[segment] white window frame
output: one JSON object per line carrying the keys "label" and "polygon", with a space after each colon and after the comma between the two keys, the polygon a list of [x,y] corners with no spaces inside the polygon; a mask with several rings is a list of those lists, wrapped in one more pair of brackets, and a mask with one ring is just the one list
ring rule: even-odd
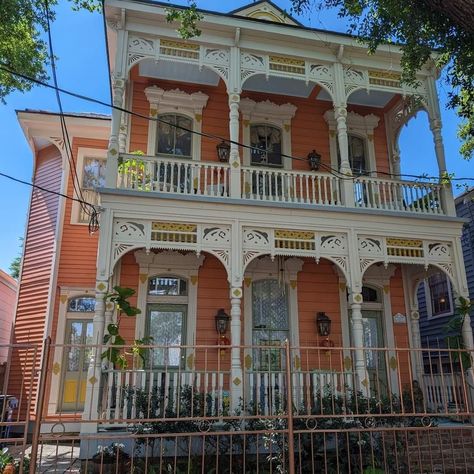
{"label": "white window frame", "polygon": [[[273,126],[281,130],[281,149],[283,155],[291,156],[292,151],[291,140],[291,121],[295,114],[297,109],[295,105],[289,103],[278,105],[270,101],[257,102],[248,98],[242,98],[240,102],[239,106],[242,117],[242,129],[243,143],[250,146],[250,126],[259,124]],[[251,166],[251,150],[245,147],[242,152],[244,166]],[[282,169],[292,170],[292,159],[287,157],[282,157]]]}
{"label": "white window frame", "polygon": [[[347,133],[361,138],[365,141],[366,157],[368,167],[368,171],[377,172],[375,147],[374,142],[374,129],[379,125],[380,117],[373,114],[363,116],[354,112],[349,112],[346,119],[347,127]],[[323,114],[329,128],[329,136],[331,168],[339,170],[338,153],[337,122],[335,118],[334,110],[330,109]],[[374,177],[375,173],[370,176]]]}
{"label": "white window frame", "polygon": [[453,299],[451,282],[448,276],[444,272],[440,271],[438,272],[434,272],[431,276],[439,273],[446,279],[447,283],[447,292],[449,304],[449,310],[437,314],[433,314],[433,311],[431,297],[431,290],[428,277],[423,281],[424,285],[425,300],[426,304],[427,318],[428,320],[440,318],[448,316],[453,314],[454,310],[454,304]]}
{"label": "white window frame", "polygon": [[[144,309],[141,313],[136,316],[135,336],[136,340],[145,337],[147,312],[147,303],[152,302],[166,303],[187,304],[186,327],[186,345],[195,346],[196,336],[197,301],[198,293],[198,278],[199,270],[205,259],[204,255],[197,257],[195,253],[189,253],[185,255],[175,251],[165,251],[156,254],[152,252],[147,254],[143,249],[135,252],[135,259],[139,266],[139,281],[137,299],[137,303],[138,307]],[[187,280],[187,289],[188,293],[186,297],[169,296],[159,297],[148,296],[148,285],[149,279],[155,276],[167,276],[185,279]],[[186,303],[182,302],[185,297]]]}
{"label": "white window frame", "polygon": [[[57,321],[55,344],[56,350],[54,350],[52,380],[50,394],[48,404],[48,414],[56,414],[60,406],[60,389],[62,385],[61,379],[63,372],[64,347],[66,332],[67,320],[72,319],[78,319],[79,314],[83,320],[88,319],[93,320],[95,312],[69,312],[68,307],[69,301],[75,297],[84,296],[95,298],[95,288],[61,287],[59,294],[59,307]],[[54,369],[59,366],[59,371]]]}
{"label": "white window frame", "polygon": [[[202,110],[206,105],[208,100],[208,96],[201,92],[197,92],[190,94],[178,89],[170,90],[165,90],[156,86],[152,86],[145,89],[145,94],[150,105],[150,109],[149,114],[150,118],[155,119],[160,115],[167,114],[173,114],[182,115],[188,117],[192,120],[192,128],[193,132],[198,132],[192,134],[192,142],[191,146],[192,160],[197,161],[201,161],[201,137],[200,133],[202,130]],[[151,156],[156,156],[157,130],[157,124],[156,120],[149,120],[148,131],[147,154]]]}
{"label": "white window frame", "polygon": [[[103,159],[106,164],[107,156],[107,150],[98,148],[91,148],[79,147],[77,152],[76,165],[76,170],[77,176],[79,180],[81,191],[83,191],[82,185],[83,181],[84,167],[84,162],[86,158],[90,158]],[[80,222],[80,216],[81,206],[79,202],[73,200],[72,204],[71,215],[70,223],[76,225],[88,225],[88,222]],[[80,198],[74,190],[73,194],[76,199]]]}

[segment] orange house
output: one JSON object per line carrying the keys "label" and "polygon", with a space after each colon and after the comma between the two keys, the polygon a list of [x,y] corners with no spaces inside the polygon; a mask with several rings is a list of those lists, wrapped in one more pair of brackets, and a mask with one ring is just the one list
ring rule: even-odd
{"label": "orange house", "polygon": [[[89,433],[134,416],[119,395],[123,386],[162,387],[171,406],[175,388],[185,383],[213,396],[212,402],[231,411],[251,407],[264,415],[276,411],[277,391],[290,390],[296,406],[310,404],[311,394],[328,385],[336,393],[346,386],[370,396],[399,394],[416,379],[425,391],[426,404],[434,409],[430,390],[443,382],[423,370],[416,295],[419,282],[441,270],[458,296],[468,296],[460,240],[462,221],[456,218],[451,187],[436,180],[401,180],[398,138],[401,127],[421,109],[428,113],[441,177],[446,170],[434,68],[429,64],[419,72],[420,87],[415,90],[400,82],[400,50],[382,45],[374,56],[367,56],[363,46],[347,35],[306,29],[269,2],[256,2],[231,13],[202,12],[201,35],[184,42],[166,20],[166,5],[156,2],[107,0],[105,4],[114,108],[111,118],[97,115],[71,114],[66,117],[74,160],[68,160],[68,147],[61,138],[59,116],[45,112],[19,111],[18,118],[33,149],[35,182],[93,205],[85,205],[37,190],[32,193],[14,335],[16,343],[41,343],[48,336],[52,341],[42,414],[44,421],[62,419],[70,429]],[[126,371],[103,361],[97,348],[116,321],[127,344],[152,336],[145,364],[130,356]],[[115,285],[136,291],[129,301],[142,311],[135,317],[120,315],[107,296]],[[40,360],[14,365],[10,373],[10,391],[20,393],[24,378]],[[100,231],[90,235],[88,227],[92,206],[99,212]],[[463,333],[465,348],[474,349],[468,318]]]}

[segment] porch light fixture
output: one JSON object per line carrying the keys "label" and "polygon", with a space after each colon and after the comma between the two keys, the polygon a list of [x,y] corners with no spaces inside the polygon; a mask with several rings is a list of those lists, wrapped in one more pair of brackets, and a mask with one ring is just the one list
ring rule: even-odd
{"label": "porch light fixture", "polygon": [[215,316],[216,331],[220,336],[224,336],[228,329],[230,318],[228,314],[221,307],[221,310],[220,308]]}
{"label": "porch light fixture", "polygon": [[230,149],[231,147],[229,143],[224,140],[222,140],[216,147],[218,159],[221,162],[227,162],[229,161],[230,153]]}
{"label": "porch light fixture", "polygon": [[316,320],[319,336],[324,337],[328,337],[330,333],[331,327],[331,319],[323,312],[319,312],[318,311]]}
{"label": "porch light fixture", "polygon": [[313,149],[307,156],[308,161],[310,166],[311,171],[318,171],[321,163],[321,155],[319,154]]}

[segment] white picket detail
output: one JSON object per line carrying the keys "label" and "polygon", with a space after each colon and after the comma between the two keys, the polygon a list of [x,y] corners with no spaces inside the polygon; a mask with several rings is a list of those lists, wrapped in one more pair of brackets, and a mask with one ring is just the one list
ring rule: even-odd
{"label": "white picket detail", "polygon": [[327,205],[338,206],[342,205],[340,182],[339,178],[328,173],[322,173],[293,171],[278,169],[270,169],[251,167],[244,167],[242,170],[242,198],[252,200],[307,204]]}
{"label": "white picket detail", "polygon": [[415,213],[438,215],[444,214],[441,199],[441,189],[442,185],[428,182],[406,181],[390,180],[378,178],[366,177],[358,177],[354,182],[354,195],[356,207],[372,209],[399,211],[405,211]]}

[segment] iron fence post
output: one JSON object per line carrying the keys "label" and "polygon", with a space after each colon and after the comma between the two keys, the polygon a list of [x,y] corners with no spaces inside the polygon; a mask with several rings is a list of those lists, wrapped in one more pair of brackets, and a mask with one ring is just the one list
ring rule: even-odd
{"label": "iron fence post", "polygon": [[288,453],[289,473],[292,474],[295,472],[295,462],[294,443],[293,420],[293,401],[292,397],[293,393],[292,387],[291,366],[290,346],[288,339],[285,342],[286,371],[287,387],[287,421],[288,425],[287,429],[288,443]]}
{"label": "iron fence post", "polygon": [[41,421],[43,413],[47,373],[47,369],[49,362],[51,343],[51,338],[49,337],[45,339],[43,346],[43,359],[40,368],[38,372],[39,376],[39,386],[37,395],[37,399],[35,415],[35,423],[33,433],[31,451],[29,471],[30,474],[35,474],[36,470],[38,448],[41,426]]}

